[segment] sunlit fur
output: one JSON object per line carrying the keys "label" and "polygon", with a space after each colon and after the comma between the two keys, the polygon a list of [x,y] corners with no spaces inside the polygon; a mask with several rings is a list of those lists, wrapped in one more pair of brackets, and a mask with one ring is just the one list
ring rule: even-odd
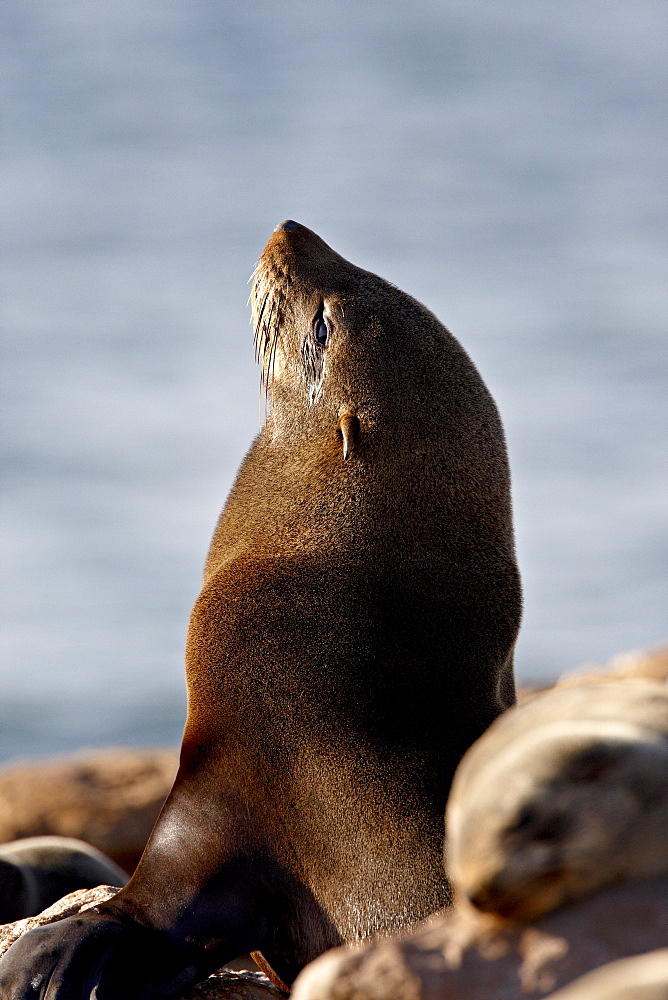
{"label": "sunlit fur", "polygon": [[[262,253],[251,292],[255,347],[268,404],[265,421],[241,467],[216,527],[187,634],[188,712],[178,777],[130,886],[78,925],[66,920],[13,954],[8,975],[20,983],[28,947],[51,986],[73,985],[68,1000],[83,994],[86,948],[92,948],[104,976],[121,976],[124,963],[113,955],[143,941],[149,928],[162,959],[142,957],[142,1000],[171,994],[242,952],[258,950],[281,979],[290,984],[303,965],[334,944],[399,930],[447,904],[451,895],[442,863],[443,815],[450,781],[461,755],[495,717],[515,700],[512,657],[520,616],[520,589],[512,531],[508,466],[502,426],[494,403],[465,351],[430,311],[383,279],[347,262],[305,226],[279,225]],[[120,979],[99,994],[107,1000],[127,1000],[134,995]],[[314,325],[323,316],[330,332],[325,346],[314,340]]]}

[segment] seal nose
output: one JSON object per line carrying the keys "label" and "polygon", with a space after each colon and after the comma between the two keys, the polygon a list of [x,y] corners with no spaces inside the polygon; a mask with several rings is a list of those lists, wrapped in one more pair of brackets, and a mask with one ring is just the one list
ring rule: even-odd
{"label": "seal nose", "polygon": [[300,228],[300,224],[293,220],[289,219],[282,222],[276,226],[274,232],[285,231],[294,231]]}
{"label": "seal nose", "polygon": [[500,885],[498,879],[494,878],[485,883],[470,887],[464,890],[464,894],[472,905],[478,909],[484,912],[494,911],[499,900],[499,895]]}

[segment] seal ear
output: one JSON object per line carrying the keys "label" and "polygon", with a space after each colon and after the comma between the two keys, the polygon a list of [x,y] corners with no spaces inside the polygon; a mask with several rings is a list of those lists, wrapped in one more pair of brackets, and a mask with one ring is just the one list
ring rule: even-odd
{"label": "seal ear", "polygon": [[341,435],[343,442],[343,459],[347,460],[357,444],[360,436],[360,423],[358,417],[349,412],[344,412],[339,418],[337,425],[337,430]]}

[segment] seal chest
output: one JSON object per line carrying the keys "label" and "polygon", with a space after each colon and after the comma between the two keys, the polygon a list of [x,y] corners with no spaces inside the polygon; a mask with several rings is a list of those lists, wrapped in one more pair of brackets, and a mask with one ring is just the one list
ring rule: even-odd
{"label": "seal chest", "polygon": [[328,947],[412,924],[449,902],[449,888],[442,864],[443,814],[452,775],[464,751],[514,699],[512,654],[520,618],[520,588],[512,533],[508,467],[502,426],[494,403],[464,349],[427,309],[386,281],[345,261],[309,229],[289,220],[272,233],[253,277],[252,305],[255,342],[267,404],[266,422],[249,450],[216,527],[188,634],[186,661],[189,703],[179,774],[131,884],[75,927],[65,919],[43,944],[43,955],[73,955],[93,934],[113,952],[122,946],[149,927],[170,957],[162,971],[150,963],[141,998],[170,995],[166,984],[196,980],[241,953],[258,950],[277,981],[292,982],[301,967]]}

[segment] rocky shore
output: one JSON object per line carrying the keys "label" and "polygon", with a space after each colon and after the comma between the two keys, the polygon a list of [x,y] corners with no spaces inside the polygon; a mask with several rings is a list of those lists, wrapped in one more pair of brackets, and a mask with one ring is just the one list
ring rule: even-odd
{"label": "rocky shore", "polygon": [[[493,913],[481,913],[460,897],[454,908],[435,915],[423,926],[396,938],[333,950],[304,970],[292,992],[296,1000],[491,1000],[543,1000],[564,987],[563,997],[613,997],[610,977],[593,975],[593,971],[623,958],[619,981],[639,984],[636,991],[618,995],[656,1000],[668,998],[668,952],[657,952],[668,942],[668,876],[659,875],[603,887],[520,926],[500,919]],[[44,835],[76,837],[97,848],[130,875],[135,866],[173,780],[179,760],[175,749],[139,750],[125,748],[84,751],[73,756],[39,762],[17,762],[0,769],[0,843]],[[651,681],[664,691],[668,675],[668,648],[656,651],[625,654],[600,667],[591,665],[556,682],[559,689],[586,683]],[[263,1000],[282,995],[260,972],[225,969],[183,994],[183,1000]],[[0,956],[22,933],[101,902],[119,890],[109,886],[75,891],[39,914],[0,926]],[[520,690],[519,704],[530,702],[536,691]],[[576,980],[584,974],[582,989],[578,992]],[[644,964],[634,957],[648,953]]]}
{"label": "rocky shore", "polygon": [[49,834],[80,839],[99,849],[129,874],[134,870],[162,805],[172,785],[178,765],[178,751],[174,749],[152,749],[117,748],[85,750],[69,756],[39,761],[15,762],[0,769],[0,844],[22,838]]}

